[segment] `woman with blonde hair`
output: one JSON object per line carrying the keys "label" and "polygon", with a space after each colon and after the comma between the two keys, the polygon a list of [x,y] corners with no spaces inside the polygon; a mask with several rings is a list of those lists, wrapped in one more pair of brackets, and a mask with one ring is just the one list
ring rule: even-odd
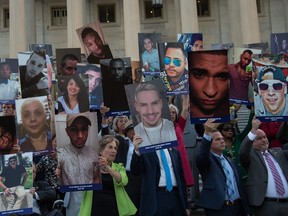
{"label": "woman with blonde hair", "polygon": [[21,151],[27,152],[30,151],[34,151],[47,150],[52,148],[51,143],[51,138],[52,138],[51,134],[50,127],[47,121],[47,117],[43,103],[39,99],[35,98],[27,98],[23,103],[21,107],[21,117],[23,128],[22,126],[22,131],[25,135],[19,142],[20,147]]}
{"label": "woman with blonde hair", "polygon": [[99,141],[99,148],[100,156],[99,154],[98,164],[101,170],[102,190],[86,191],[84,192],[79,214],[79,216],[98,215],[123,216],[134,215],[137,210],[127,194],[124,187],[128,183],[128,179],[125,168],[122,163],[114,163],[118,148],[119,144],[118,140],[112,135],[104,135]]}

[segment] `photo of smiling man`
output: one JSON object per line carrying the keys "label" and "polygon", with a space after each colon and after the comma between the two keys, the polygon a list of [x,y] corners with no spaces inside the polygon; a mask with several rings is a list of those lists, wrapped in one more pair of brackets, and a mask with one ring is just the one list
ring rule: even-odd
{"label": "photo of smiling man", "polygon": [[186,68],[187,67],[186,52],[185,52],[183,43],[162,43],[160,44],[159,45],[159,50],[163,50],[163,44],[165,44],[165,48],[164,57],[160,58],[162,59],[162,67],[163,69],[161,73],[160,71],[160,77],[162,80],[164,84],[166,91],[167,95],[184,94],[188,94],[188,72]]}
{"label": "photo of smiling man", "polygon": [[268,121],[272,120],[271,117],[275,118],[277,116],[280,118],[276,120],[281,120],[288,119],[288,107],[287,84],[287,77],[285,77],[282,71],[282,68],[272,65],[266,65],[268,66],[258,67],[259,71],[258,77],[256,79],[257,88],[255,89],[259,91],[254,93],[255,105],[255,112],[256,116],[260,116],[261,117],[265,116],[266,118],[260,120]]}
{"label": "photo of smiling man", "polygon": [[175,132],[173,123],[170,119],[168,104],[165,95],[164,87],[160,79],[138,84],[133,84],[125,86],[126,93],[128,97],[128,101],[132,116],[137,115],[138,119],[137,120],[133,119],[134,128],[135,134],[141,138],[141,143],[139,149],[140,153],[144,153],[158,150],[160,149],[172,147],[177,145],[177,140]]}

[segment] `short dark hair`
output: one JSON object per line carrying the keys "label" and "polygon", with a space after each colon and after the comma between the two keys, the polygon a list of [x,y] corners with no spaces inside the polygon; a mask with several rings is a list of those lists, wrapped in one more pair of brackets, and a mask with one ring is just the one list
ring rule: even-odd
{"label": "short dark hair", "polygon": [[247,49],[245,50],[244,50],[242,54],[248,53],[248,54],[252,55],[253,53],[251,50]]}
{"label": "short dark hair", "polygon": [[33,51],[28,60],[31,58],[33,54],[36,54],[40,56],[46,61],[46,54],[45,50],[35,50],[37,51]]}
{"label": "short dark hair", "polygon": [[194,34],[192,34],[191,39],[191,45],[193,46],[196,41],[203,41],[203,39],[202,34],[198,33]]}
{"label": "short dark hair", "polygon": [[62,68],[66,65],[66,61],[69,60],[78,61],[79,63],[79,59],[73,54],[69,53],[69,54],[64,55],[61,60],[60,63],[60,67]]}
{"label": "short dark hair", "polygon": [[15,159],[17,162],[17,157],[15,156],[11,156],[11,158],[10,156],[8,160],[10,163],[10,160]]}
{"label": "short dark hair", "polygon": [[89,27],[86,27],[82,30],[81,35],[82,41],[83,41],[85,37],[89,34],[93,35],[94,37],[101,40],[100,36],[97,31],[96,32],[93,28]]}
{"label": "short dark hair", "polygon": [[167,43],[167,45],[165,47],[165,55],[167,50],[169,49],[167,48],[181,49],[182,52],[185,57],[186,55],[186,53],[183,46],[183,43]]}
{"label": "short dark hair", "polygon": [[125,64],[123,60],[120,58],[115,58],[111,59],[109,63],[109,67],[112,67],[112,64],[116,62],[121,62],[122,63],[124,68],[125,68]]}

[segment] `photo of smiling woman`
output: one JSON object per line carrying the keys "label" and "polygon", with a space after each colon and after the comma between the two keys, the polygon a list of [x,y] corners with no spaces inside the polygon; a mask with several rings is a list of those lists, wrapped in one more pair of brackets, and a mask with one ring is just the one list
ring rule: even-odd
{"label": "photo of smiling woman", "polygon": [[[16,110],[18,122],[18,127],[19,143],[21,151],[26,152],[32,152],[30,151],[36,152],[45,150],[49,150],[52,148],[51,143],[51,129],[49,123],[50,119],[47,116],[44,103],[48,103],[46,95],[41,97],[37,97],[24,99],[16,100]],[[42,152],[45,153],[46,151]]]}
{"label": "photo of smiling woman", "polygon": [[65,90],[63,95],[58,97],[58,113],[61,114],[75,114],[89,111],[89,104],[88,89],[87,85],[85,85],[84,81],[81,79],[79,75],[70,75],[72,76],[67,76],[59,77],[59,80],[65,80],[64,83],[64,88]]}

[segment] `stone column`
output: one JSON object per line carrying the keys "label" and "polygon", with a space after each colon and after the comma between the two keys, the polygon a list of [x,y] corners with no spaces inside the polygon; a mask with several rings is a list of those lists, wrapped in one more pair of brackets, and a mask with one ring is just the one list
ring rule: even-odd
{"label": "stone column", "polygon": [[239,7],[239,0],[229,0],[227,1],[228,7],[228,17],[229,23],[230,41],[234,43],[234,46],[238,47],[242,47],[243,45],[242,34],[241,23]]}
{"label": "stone column", "polygon": [[67,5],[67,47],[70,48],[81,48],[82,52],[84,52],[83,47],[82,49],[81,43],[78,36],[75,30],[89,23],[86,23],[87,4],[87,0],[68,0],[66,1]]}
{"label": "stone column", "polygon": [[10,22],[9,25],[9,58],[16,58],[19,51],[26,51],[29,49],[29,45],[35,43],[36,34],[35,29],[35,4],[34,0],[10,0],[9,3]]}
{"label": "stone column", "polygon": [[137,0],[123,0],[124,24],[124,31],[125,51],[125,56],[127,57],[131,57],[131,61],[139,61],[139,57],[138,38],[138,34],[140,31],[140,20],[139,1]]}
{"label": "stone column", "polygon": [[[196,0],[180,0],[180,9],[181,27],[181,33],[198,33],[199,31],[198,21],[197,10],[197,5]],[[174,0],[175,4],[178,2],[179,5],[179,1],[175,1]]]}
{"label": "stone column", "polygon": [[240,7],[241,29],[242,33],[243,44],[260,43],[260,31],[258,17],[256,2],[256,0],[250,1],[252,0],[239,0],[240,6]]}

